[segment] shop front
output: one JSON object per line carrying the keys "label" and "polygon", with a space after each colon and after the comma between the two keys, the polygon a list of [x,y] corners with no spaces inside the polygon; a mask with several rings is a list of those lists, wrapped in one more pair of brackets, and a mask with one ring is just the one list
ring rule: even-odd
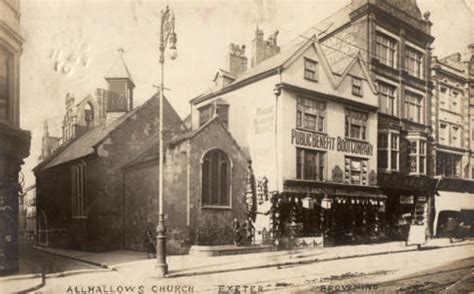
{"label": "shop front", "polygon": [[382,195],[377,187],[352,186],[343,184],[331,183],[322,183],[294,180],[285,180],[284,192],[273,198],[272,214],[274,237],[281,248],[302,247],[311,247],[370,243],[384,240],[383,222],[385,214],[386,196]]}
{"label": "shop front", "polygon": [[411,226],[424,226],[427,237],[429,234],[432,222],[432,213],[431,209],[432,195],[432,184],[428,177],[412,177],[407,175],[393,174],[385,174],[379,173],[378,182],[383,192],[387,197],[386,201],[385,226],[386,239],[393,240],[407,241],[409,232]]}

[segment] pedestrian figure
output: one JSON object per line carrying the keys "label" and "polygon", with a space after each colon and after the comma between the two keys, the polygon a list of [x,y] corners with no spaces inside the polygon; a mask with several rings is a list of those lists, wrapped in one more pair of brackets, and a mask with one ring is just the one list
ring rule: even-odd
{"label": "pedestrian figure", "polygon": [[252,244],[252,240],[254,233],[254,227],[252,224],[251,220],[246,220],[244,224],[244,229],[245,234],[246,244],[250,245]]}
{"label": "pedestrian figure", "polygon": [[155,259],[156,255],[156,240],[151,231],[150,230],[146,230],[145,233],[145,240],[144,240],[146,251],[147,249],[147,258],[150,258],[150,253]]}
{"label": "pedestrian figure", "polygon": [[234,244],[238,246],[240,246],[241,240],[241,231],[240,224],[237,218],[234,218],[232,225],[232,229],[234,234]]}

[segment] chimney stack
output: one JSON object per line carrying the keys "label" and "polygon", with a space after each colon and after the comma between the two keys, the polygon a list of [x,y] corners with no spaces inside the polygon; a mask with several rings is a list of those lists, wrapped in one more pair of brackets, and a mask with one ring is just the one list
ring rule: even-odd
{"label": "chimney stack", "polygon": [[247,58],[245,54],[245,45],[240,46],[236,44],[232,43],[230,43],[229,51],[226,60],[227,69],[229,73],[236,77],[238,76],[247,70]]}
{"label": "chimney stack", "polygon": [[255,34],[255,38],[252,42],[252,53],[251,66],[253,67],[257,65],[263,61],[271,57],[280,53],[280,48],[277,43],[277,37],[279,32],[275,31],[274,33],[269,36],[268,40],[264,40],[264,32],[257,27]]}

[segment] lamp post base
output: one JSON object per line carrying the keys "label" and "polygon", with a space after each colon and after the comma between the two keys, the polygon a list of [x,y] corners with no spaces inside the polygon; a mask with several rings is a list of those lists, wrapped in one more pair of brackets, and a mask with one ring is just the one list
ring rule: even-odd
{"label": "lamp post base", "polygon": [[166,262],[166,240],[165,231],[164,218],[163,214],[160,214],[159,216],[157,228],[157,262],[155,266],[155,270],[159,278],[160,277],[165,277],[168,272],[168,266]]}

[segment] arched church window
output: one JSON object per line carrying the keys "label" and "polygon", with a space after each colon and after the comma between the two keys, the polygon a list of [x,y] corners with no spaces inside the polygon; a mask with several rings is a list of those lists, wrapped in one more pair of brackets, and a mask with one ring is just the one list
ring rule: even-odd
{"label": "arched church window", "polygon": [[219,206],[230,207],[230,182],[231,184],[230,161],[228,155],[221,150],[215,149],[210,151],[204,156],[202,166],[202,206]]}

